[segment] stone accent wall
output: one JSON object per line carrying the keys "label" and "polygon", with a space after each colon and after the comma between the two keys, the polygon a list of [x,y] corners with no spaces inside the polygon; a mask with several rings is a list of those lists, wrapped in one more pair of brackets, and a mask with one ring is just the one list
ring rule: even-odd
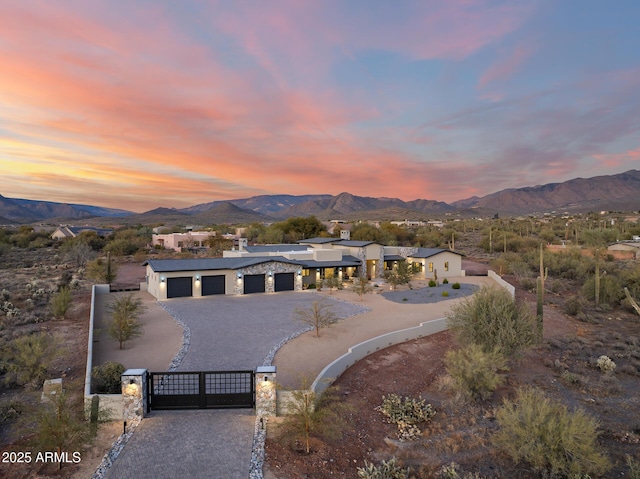
{"label": "stone accent wall", "polygon": [[417,252],[417,248],[413,247],[401,247],[399,250],[399,254],[405,258],[411,256]]}
{"label": "stone accent wall", "polygon": [[377,276],[380,278],[384,278],[384,248],[380,248],[380,256],[378,262],[377,272]]}
{"label": "stone accent wall", "polygon": [[[297,292],[302,290],[302,276],[299,277],[297,273],[300,268],[299,266],[291,264],[279,262],[270,262],[239,269],[235,271],[235,283],[234,290],[235,294],[244,294],[244,284],[243,280],[238,281],[237,273],[241,273],[243,277],[247,275],[265,274],[265,293],[273,293],[275,286],[275,274],[280,273],[294,273],[294,288]],[[271,272],[273,276],[269,277],[269,272]]]}
{"label": "stone accent wall", "polygon": [[125,371],[122,375],[123,417],[124,421],[131,422],[142,419],[146,410],[148,400],[146,396],[147,390],[147,369],[130,369]]}
{"label": "stone accent wall", "polygon": [[266,416],[276,416],[277,403],[276,402],[276,366],[261,366],[256,368],[255,383],[255,391],[256,396],[255,401],[256,417]]}
{"label": "stone accent wall", "polygon": [[360,260],[361,264],[360,269],[360,275],[359,273],[360,278],[366,278],[367,276],[367,268],[366,253],[366,249],[364,248],[359,248],[356,256],[358,260]]}

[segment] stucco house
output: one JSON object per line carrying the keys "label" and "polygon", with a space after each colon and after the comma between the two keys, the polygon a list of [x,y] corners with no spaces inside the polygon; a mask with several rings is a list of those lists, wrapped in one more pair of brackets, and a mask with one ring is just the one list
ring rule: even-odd
{"label": "stucco house", "polygon": [[101,237],[105,237],[113,234],[113,229],[106,228],[102,228],[90,226],[61,226],[57,228],[51,236],[52,239],[59,239],[72,238],[76,237],[81,233],[90,231],[95,233]]}
{"label": "stucco house", "polygon": [[396,262],[406,260],[410,262],[415,276],[419,278],[433,278],[437,274],[439,279],[463,276],[464,272],[461,268],[461,254],[449,250],[433,248],[408,248],[384,246],[374,242],[349,240],[337,238],[310,238],[294,244],[262,245],[250,246],[241,240],[238,249],[224,251],[223,258],[208,258],[148,260],[145,264],[147,289],[156,299],[163,300],[178,297],[197,297],[220,294],[244,294],[301,290],[307,285],[320,283],[324,279],[336,276],[341,282],[355,277],[382,278],[386,269],[392,269]]}

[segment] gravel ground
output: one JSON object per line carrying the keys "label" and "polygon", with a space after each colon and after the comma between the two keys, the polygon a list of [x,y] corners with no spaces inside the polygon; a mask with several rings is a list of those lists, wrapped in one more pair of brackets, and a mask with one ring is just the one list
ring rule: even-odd
{"label": "gravel ground", "polygon": [[[448,284],[441,284],[435,287],[425,287],[418,289],[386,292],[382,293],[383,297],[388,300],[399,303],[418,304],[426,304],[435,303],[443,300],[459,298],[471,295],[478,289],[478,285],[460,283],[460,289],[452,289],[452,283]],[[443,296],[444,291],[448,292],[448,296]]]}

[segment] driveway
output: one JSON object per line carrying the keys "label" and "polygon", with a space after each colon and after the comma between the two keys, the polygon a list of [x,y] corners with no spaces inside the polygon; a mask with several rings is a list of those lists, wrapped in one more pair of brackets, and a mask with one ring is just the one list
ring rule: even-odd
{"label": "driveway", "polygon": [[[142,421],[104,477],[111,479],[131,479],[205,478],[248,479],[255,420],[252,410],[188,410],[184,411],[156,411]],[[201,298],[173,299],[162,303],[166,310],[189,329],[190,337],[186,353],[176,369],[180,371],[236,369],[253,369],[270,361],[278,346],[286,340],[308,329],[307,325],[293,319],[293,311],[297,308],[307,308],[313,300],[323,298],[314,292],[287,292],[274,294],[261,294],[242,296],[216,296]],[[338,317],[345,318],[366,310],[363,306],[325,297]]]}

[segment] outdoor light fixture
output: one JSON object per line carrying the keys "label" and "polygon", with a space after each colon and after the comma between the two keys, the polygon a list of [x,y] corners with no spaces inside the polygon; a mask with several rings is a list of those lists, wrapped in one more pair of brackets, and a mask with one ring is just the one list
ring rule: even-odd
{"label": "outdoor light fixture", "polygon": [[237,273],[237,278],[240,279],[242,278],[242,273],[240,272]]}
{"label": "outdoor light fixture", "polygon": [[161,282],[164,283],[165,281],[165,277],[161,277]]}
{"label": "outdoor light fixture", "polygon": [[200,279],[200,275],[196,275],[195,279],[197,280],[195,281],[199,281]]}
{"label": "outdoor light fixture", "polygon": [[302,275],[302,271],[300,270],[297,271],[298,276],[301,276]]}
{"label": "outdoor light fixture", "polygon": [[268,272],[269,277],[272,277],[273,276],[273,272],[271,271]]}
{"label": "outdoor light fixture", "polygon": [[268,376],[264,376],[264,382],[269,382],[269,380]]}

